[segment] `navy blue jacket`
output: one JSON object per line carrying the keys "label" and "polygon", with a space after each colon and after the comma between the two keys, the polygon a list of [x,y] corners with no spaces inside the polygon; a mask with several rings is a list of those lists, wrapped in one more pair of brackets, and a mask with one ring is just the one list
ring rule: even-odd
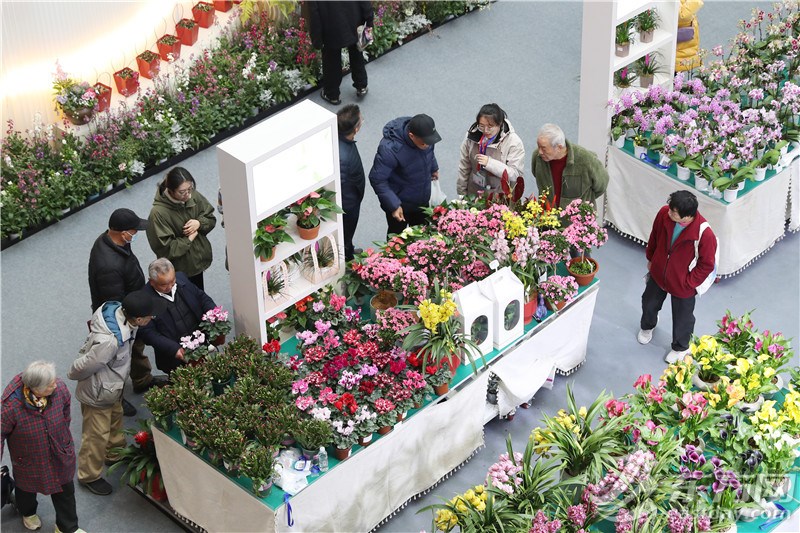
{"label": "navy blue jacket", "polygon": [[339,136],[339,152],[340,170],[342,190],[342,207],[345,213],[358,211],[359,207],[364,196],[365,186],[365,175],[362,162],[355,141]]}
{"label": "navy blue jacket", "polygon": [[401,206],[406,210],[418,210],[428,205],[431,191],[431,175],[439,169],[432,145],[423,150],[418,149],[408,136],[408,127],[411,117],[401,117],[388,122],[383,129],[383,137],[379,145],[369,177],[372,186],[380,201],[381,207],[386,213],[391,213]]}
{"label": "navy blue jacket", "polygon": [[[204,313],[217,305],[209,296],[190,281],[183,272],[176,272],[176,297],[182,298],[188,309],[187,314],[182,317],[176,303],[163,300],[168,304],[166,309],[147,325],[138,329],[137,337],[154,348],[157,367],[163,371],[168,372],[183,364],[175,358],[176,352],[181,348],[180,338],[192,334],[199,324]],[[149,282],[143,288],[157,298],[161,298]],[[184,322],[192,326],[187,329],[179,327],[178,322]]]}

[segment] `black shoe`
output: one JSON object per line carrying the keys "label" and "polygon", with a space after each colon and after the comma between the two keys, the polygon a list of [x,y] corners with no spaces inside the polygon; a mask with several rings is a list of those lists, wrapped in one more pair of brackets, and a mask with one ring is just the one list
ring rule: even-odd
{"label": "black shoe", "polygon": [[133,391],[138,394],[141,394],[153,387],[160,387],[164,386],[168,384],[168,377],[163,375],[153,376],[151,380],[147,385],[143,386],[134,386]]}
{"label": "black shoe", "polygon": [[340,105],[342,101],[338,98],[332,98],[326,95],[324,91],[321,91],[320,94],[321,98],[329,103],[333,105]]}
{"label": "black shoe", "polygon": [[363,249],[361,248],[356,247],[353,251],[354,255],[358,255],[362,253],[363,253]]}
{"label": "black shoe", "polygon": [[357,88],[356,91],[356,96],[360,98],[364,97],[368,92],[368,87],[365,87],[361,88]]}
{"label": "black shoe", "polygon": [[98,479],[92,482],[86,483],[80,483],[85,487],[94,494],[103,496],[111,494],[113,490],[111,484],[102,478],[98,478]]}
{"label": "black shoe", "polygon": [[137,411],[136,407],[129,402],[123,398],[122,401],[122,407],[124,416],[128,417],[132,417],[136,415]]}

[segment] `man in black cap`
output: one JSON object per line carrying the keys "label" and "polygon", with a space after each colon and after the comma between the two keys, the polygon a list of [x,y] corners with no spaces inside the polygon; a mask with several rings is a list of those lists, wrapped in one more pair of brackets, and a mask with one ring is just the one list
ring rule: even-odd
{"label": "man in black cap", "polygon": [[78,481],[92,492],[99,495],[109,495],[112,491],[111,485],[101,477],[104,463],[111,463],[119,459],[109,453],[111,449],[127,445],[122,431],[122,391],[131,368],[131,353],[138,328],[147,325],[165,306],[164,302],[143,290],[137,290],[126,295],[122,301],[109,301],[104,303],[94,312],[90,325],[90,334],[68,372],[68,378],[78,381],[74,396],[80,401],[83,419],[81,448],[78,457]]}
{"label": "man in black cap", "polygon": [[[145,278],[137,257],[133,253],[131,246],[139,231],[147,229],[148,221],[137,216],[131,209],[122,208],[114,211],[110,217],[108,225],[109,229],[97,238],[91,250],[88,268],[88,278],[90,290],[92,311],[94,312],[106,301],[120,301],[128,294],[145,286]],[[151,372],[151,364],[144,352],[145,343],[137,339],[133,345],[130,375],[135,393],[142,393],[154,385],[163,385],[167,381],[165,376],[154,377]],[[136,415],[136,408],[123,398],[122,403],[125,416],[132,416]]]}
{"label": "man in black cap", "polygon": [[402,117],[392,120],[384,126],[382,139],[379,145],[369,177],[372,186],[386,215],[388,227],[387,235],[401,233],[406,227],[425,223],[426,219],[422,209],[428,205],[431,192],[431,181],[437,180],[439,167],[434,152],[434,144],[441,140],[433,119],[426,114],[419,114],[413,117]]}

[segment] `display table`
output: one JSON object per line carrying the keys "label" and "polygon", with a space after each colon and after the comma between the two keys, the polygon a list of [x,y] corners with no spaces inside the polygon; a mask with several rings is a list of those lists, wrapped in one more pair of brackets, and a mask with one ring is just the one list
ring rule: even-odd
{"label": "display table", "polygon": [[607,166],[610,178],[606,196],[605,220],[625,236],[644,243],[648,240],[656,213],[667,201],[669,194],[679,189],[690,190],[698,197],[699,212],[707,219],[719,242],[720,256],[717,272],[721,278],[736,275],[773,246],[785,233],[787,218],[791,232],[800,227],[800,202],[797,198],[797,182],[800,175],[800,159],[795,158],[786,169],[776,175],[770,171],[765,182],[747,183],[746,190],[731,204],[694,189],[693,178],[686,182],[676,179],[673,169],[666,173],[632,156],[629,141],[625,149],[609,146]]}
{"label": "display table", "polygon": [[333,531],[368,531],[376,527],[415,496],[428,490],[468,459],[483,445],[483,427],[488,420],[486,397],[490,370],[500,377],[500,406],[491,406],[503,415],[531,397],[541,387],[551,384],[556,370],[571,371],[585,360],[589,330],[600,282],[581,288],[579,295],[559,312],[549,314],[541,323],[532,322],[518,339],[476,361],[480,373],[474,375],[471,366],[461,365],[455,374],[451,390],[447,395],[435,398],[418,410],[410,412],[407,419],[386,436],[375,435],[373,444],[365,448],[355,447],[353,456],[341,463],[330,457],[331,468],[325,475],[309,478],[310,485],[289,500],[293,525],[289,527],[289,511],[282,492],[275,487],[268,499],[257,499],[238,482],[233,480],[182,445],[176,431],[168,434],[154,428],[153,434],[164,483],[171,505],[176,512],[206,531],[300,532]]}

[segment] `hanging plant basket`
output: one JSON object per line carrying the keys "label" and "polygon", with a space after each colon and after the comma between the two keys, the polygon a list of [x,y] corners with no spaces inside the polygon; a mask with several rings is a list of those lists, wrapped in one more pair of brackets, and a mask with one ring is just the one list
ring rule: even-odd
{"label": "hanging plant basket", "polygon": [[158,54],[156,54],[149,50],[140,54],[136,57],[138,70],[141,75],[146,78],[151,79],[158,75],[160,68],[160,63],[161,59]]}
{"label": "hanging plant basket", "polygon": [[139,73],[127,67],[125,67],[119,71],[115,72],[113,76],[119,94],[127,97],[136,93],[139,87]]}
{"label": "hanging plant basket", "polygon": [[187,46],[193,46],[198,39],[200,26],[192,19],[185,18],[178,22],[175,28],[176,34],[180,40],[181,44]]}
{"label": "hanging plant basket", "polygon": [[181,42],[180,38],[174,35],[166,34],[157,41],[158,52],[161,59],[168,62],[177,60],[180,56],[181,48]]}
{"label": "hanging plant basket", "polygon": [[94,115],[94,108],[81,108],[76,110],[70,111],[63,110],[65,117],[74,125],[82,125],[86,124],[91,121]]}
{"label": "hanging plant basket", "polygon": [[226,12],[233,8],[233,0],[214,0],[213,3],[215,10],[222,12]]}
{"label": "hanging plant basket", "polygon": [[112,88],[109,86],[99,82],[96,82],[93,87],[97,95],[98,103],[97,112],[102,112],[106,111],[110,108],[110,104],[112,92]]}
{"label": "hanging plant basket", "polygon": [[213,24],[215,20],[215,13],[213,4],[206,2],[198,2],[192,9],[193,18],[201,28],[210,28]]}

